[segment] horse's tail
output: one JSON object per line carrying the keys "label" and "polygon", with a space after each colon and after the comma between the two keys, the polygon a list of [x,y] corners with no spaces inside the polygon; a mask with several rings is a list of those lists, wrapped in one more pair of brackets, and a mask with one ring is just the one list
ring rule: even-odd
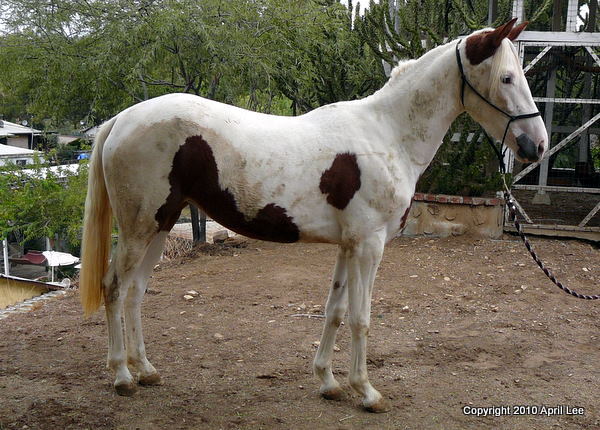
{"label": "horse's tail", "polygon": [[86,197],[82,245],[80,279],[79,284],[80,298],[85,316],[89,316],[97,310],[102,303],[103,295],[102,279],[108,268],[109,256],[111,250],[112,212],[105,181],[102,154],[105,141],[113,127],[116,117],[102,125],[95,139],[95,144],[90,162],[87,198]]}

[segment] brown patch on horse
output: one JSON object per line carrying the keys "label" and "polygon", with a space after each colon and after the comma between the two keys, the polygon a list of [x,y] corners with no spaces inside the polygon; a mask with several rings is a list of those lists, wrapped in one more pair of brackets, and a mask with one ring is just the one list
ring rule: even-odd
{"label": "brown patch on horse", "polygon": [[351,153],[337,154],[330,168],[325,171],[322,175],[319,187],[322,193],[327,195],[327,202],[336,208],[342,210],[347,206],[354,195],[361,185],[360,177],[361,173],[357,161],[356,155]]}
{"label": "brown patch on horse", "polygon": [[172,169],[169,175],[169,182],[171,186],[171,191],[165,203],[158,209],[155,218],[159,226],[159,230],[167,231],[171,229],[178,217],[181,210],[188,201],[193,201],[212,219],[238,233],[251,238],[277,242],[297,242],[300,235],[299,230],[284,208],[271,203],[260,209],[252,219],[247,219],[239,209],[234,196],[228,189],[221,189],[218,178],[218,169],[211,146],[200,136],[192,136],[187,139],[174,156]]}
{"label": "brown patch on horse", "polygon": [[412,206],[412,198],[409,206],[406,210],[401,219],[400,227],[400,231],[402,231],[405,227],[409,214],[410,210]]}
{"label": "brown patch on horse", "polygon": [[486,35],[492,32],[484,32],[479,34],[473,35],[466,39],[466,48],[465,50],[467,58],[472,65],[476,65],[481,63],[494,54],[497,48],[493,47],[490,42],[486,37]]}
{"label": "brown patch on horse", "polygon": [[341,286],[339,282],[337,281],[336,281],[333,286],[334,291],[335,289],[339,289]]}
{"label": "brown patch on horse", "polygon": [[[477,65],[494,55],[497,49],[501,44],[503,39],[511,34],[516,18],[515,18],[492,31],[488,31],[470,36],[466,39],[466,45],[465,50],[467,58],[472,65]],[[515,33],[515,37],[517,37],[525,26],[523,26],[520,31]],[[522,23],[521,25],[516,28],[522,27]]]}

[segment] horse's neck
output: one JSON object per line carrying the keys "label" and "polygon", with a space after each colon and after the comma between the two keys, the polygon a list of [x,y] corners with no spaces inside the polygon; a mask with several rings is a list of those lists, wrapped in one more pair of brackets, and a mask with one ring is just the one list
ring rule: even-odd
{"label": "horse's neck", "polygon": [[380,90],[372,96],[370,101],[380,114],[387,115],[387,120],[393,135],[392,142],[409,162],[417,178],[430,163],[441,145],[443,137],[456,117],[463,111],[458,95],[460,90],[460,80],[453,49],[455,44],[449,44],[435,49],[408,66],[399,76],[394,77]]}

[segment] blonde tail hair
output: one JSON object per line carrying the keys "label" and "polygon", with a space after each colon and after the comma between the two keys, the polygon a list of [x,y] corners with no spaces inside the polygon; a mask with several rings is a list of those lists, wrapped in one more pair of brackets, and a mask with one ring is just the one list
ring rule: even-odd
{"label": "blonde tail hair", "polygon": [[102,154],[105,140],[111,131],[115,121],[116,117],[102,125],[95,139],[95,145],[91,157],[88,182],[88,190],[86,199],[82,243],[80,278],[79,284],[80,300],[86,317],[94,313],[101,306],[103,299],[103,290],[102,279],[108,268],[111,245],[112,221],[112,212],[104,177]]}

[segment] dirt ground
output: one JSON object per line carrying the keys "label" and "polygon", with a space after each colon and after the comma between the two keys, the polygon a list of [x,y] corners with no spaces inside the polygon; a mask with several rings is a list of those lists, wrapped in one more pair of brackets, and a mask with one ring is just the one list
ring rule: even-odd
{"label": "dirt ground", "polygon": [[[518,239],[508,235],[501,240],[400,238],[388,245],[375,285],[369,346],[370,381],[388,398],[393,408],[386,414],[371,415],[360,408],[360,399],[348,388],[349,332],[347,325],[340,328],[333,366],[348,395],[345,400],[332,402],[321,399],[310,367],[324,319],[293,315],[322,313],[336,249],[326,245],[283,245],[250,241],[248,247],[161,264],[155,272],[142,310],[148,356],[163,376],[163,386],[141,387],[133,398],[118,397],[112,389],[112,377],[105,368],[106,328],[102,311],[84,321],[75,292],[29,313],[11,315],[0,323],[0,429],[417,429],[596,429],[600,427],[599,304],[571,298],[555,288],[533,264]],[[571,287],[589,293],[600,293],[600,250],[586,242],[534,239],[534,245],[560,279]],[[564,406],[562,415],[474,416],[463,414],[464,407],[508,406],[511,412],[542,412],[541,406]],[[584,408],[583,415],[567,415],[567,406]],[[192,288],[200,294],[190,301],[182,297]]]}

